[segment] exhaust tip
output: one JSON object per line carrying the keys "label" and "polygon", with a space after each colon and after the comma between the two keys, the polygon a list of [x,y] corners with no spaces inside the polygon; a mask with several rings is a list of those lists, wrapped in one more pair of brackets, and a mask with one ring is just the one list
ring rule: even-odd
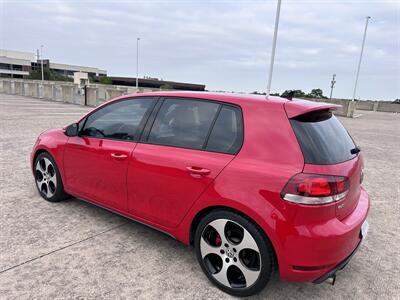
{"label": "exhaust tip", "polygon": [[335,284],[336,278],[336,274],[332,275],[331,277],[327,278],[325,282],[333,286]]}

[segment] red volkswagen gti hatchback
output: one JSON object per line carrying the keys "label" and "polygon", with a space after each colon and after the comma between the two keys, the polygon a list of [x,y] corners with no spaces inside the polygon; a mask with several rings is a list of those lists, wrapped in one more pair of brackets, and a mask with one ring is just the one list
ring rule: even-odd
{"label": "red volkswagen gti hatchback", "polygon": [[325,103],[241,95],[193,92],[161,92],[129,95],[113,99],[98,107],[76,122],[64,128],[49,130],[41,134],[34,145],[31,157],[32,169],[39,192],[45,200],[56,202],[71,196],[90,202],[162,231],[186,244],[194,246],[199,264],[210,281],[223,291],[238,296],[253,295],[265,287],[274,271],[278,270],[281,280],[320,283],[335,276],[336,272],[344,268],[359,246],[368,229],[367,216],[369,208],[369,197],[361,185],[363,177],[363,160],[360,151],[348,133],[332,112],[337,106]]}

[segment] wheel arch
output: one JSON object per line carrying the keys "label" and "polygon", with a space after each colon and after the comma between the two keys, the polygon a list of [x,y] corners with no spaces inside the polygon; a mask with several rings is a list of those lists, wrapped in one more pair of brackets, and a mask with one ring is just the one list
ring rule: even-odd
{"label": "wheel arch", "polygon": [[61,178],[62,181],[65,182],[64,179],[64,174],[62,168],[63,167],[62,162],[62,158],[58,157],[58,152],[54,151],[55,152],[51,151],[54,149],[41,146],[42,147],[37,148],[32,154],[31,169],[34,175],[35,169],[35,162],[38,156],[43,153],[47,153],[54,161],[55,162],[60,174]]}
{"label": "wheel arch", "polygon": [[54,158],[52,154],[46,149],[42,148],[40,148],[36,150],[32,158],[32,162],[31,167],[32,171],[34,171],[35,165],[36,160],[39,155],[43,153],[47,153],[53,157]]}
{"label": "wheel arch", "polygon": [[34,155],[34,160],[33,158],[34,162],[38,156],[42,153],[47,152],[50,156],[51,154],[48,150],[43,148],[38,148],[40,149],[37,149]]}
{"label": "wheel arch", "polygon": [[192,220],[189,231],[189,242],[190,246],[194,246],[194,238],[196,230],[202,218],[203,218],[212,211],[219,210],[224,210],[233,212],[238,214],[252,222],[256,226],[258,227],[260,231],[264,236],[267,241],[271,246],[273,253],[275,264],[277,271],[279,268],[278,263],[278,259],[276,251],[274,244],[269,236],[261,226],[252,218],[243,212],[237,209],[227,206],[219,205],[214,206],[209,206],[204,208],[197,212],[197,213]]}

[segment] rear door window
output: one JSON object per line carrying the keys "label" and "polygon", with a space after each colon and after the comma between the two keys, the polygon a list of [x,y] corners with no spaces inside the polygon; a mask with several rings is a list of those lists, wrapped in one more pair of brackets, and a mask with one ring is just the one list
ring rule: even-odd
{"label": "rear door window", "polygon": [[305,163],[310,164],[319,164],[323,165],[340,163],[354,158],[357,155],[350,152],[356,147],[351,137],[339,120],[329,111],[320,111],[316,112],[313,112],[299,116],[290,120],[293,129],[296,135],[305,159]]}
{"label": "rear door window", "polygon": [[210,135],[207,143],[206,150],[211,151],[227,153],[232,154],[236,154],[242,146],[243,138],[243,132],[242,117],[241,112],[239,108],[230,106],[224,105],[220,112]]}
{"label": "rear door window", "polygon": [[171,146],[195,149],[202,149],[205,143],[209,131],[221,104],[205,101],[168,98],[163,103],[157,115],[151,130],[147,141],[150,143]]}

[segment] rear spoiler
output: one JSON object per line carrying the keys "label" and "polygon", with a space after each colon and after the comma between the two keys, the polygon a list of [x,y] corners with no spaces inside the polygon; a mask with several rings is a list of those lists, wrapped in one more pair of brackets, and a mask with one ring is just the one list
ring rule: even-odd
{"label": "rear spoiler", "polygon": [[342,107],[340,106],[342,105],[331,104],[333,103],[317,102],[307,100],[299,99],[294,98],[293,100],[285,102],[284,107],[288,118],[293,118],[313,111],[324,110],[335,110]]}

